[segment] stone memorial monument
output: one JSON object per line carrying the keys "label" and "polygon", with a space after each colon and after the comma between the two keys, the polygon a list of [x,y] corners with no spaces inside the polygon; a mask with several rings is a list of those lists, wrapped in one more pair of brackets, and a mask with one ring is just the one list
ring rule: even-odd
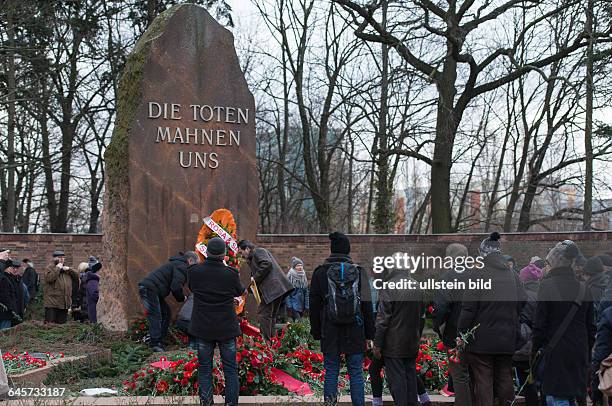
{"label": "stone memorial monument", "polygon": [[232,34],[212,18],[204,8],[191,4],[181,4],[171,8],[157,17],[139,41],[129,57],[121,77],[117,99],[117,115],[112,139],[105,154],[106,174],[103,220],[104,267],[100,289],[99,319],[109,328],[124,330],[130,319],[142,315],[137,285],[144,276],[180,251],[192,250],[203,218],[218,208],[226,208],[232,211],[236,219],[240,238],[254,239],[258,221],[258,186],[255,151],[255,114],[254,99],[248,88],[235,51]]}

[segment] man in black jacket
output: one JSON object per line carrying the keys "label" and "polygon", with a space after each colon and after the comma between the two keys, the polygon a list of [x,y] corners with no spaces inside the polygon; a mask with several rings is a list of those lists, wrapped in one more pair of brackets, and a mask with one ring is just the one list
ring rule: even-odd
{"label": "man in black jacket", "polygon": [[[387,283],[387,289],[380,290],[376,322],[376,329],[374,343],[374,355],[378,358],[384,356],[386,373],[394,403],[401,406],[405,405],[416,406],[418,402],[417,390],[416,359],[418,354],[421,334],[420,322],[423,311],[423,301],[422,292],[418,289],[407,289],[409,280],[415,282],[408,271],[395,269],[389,272],[383,281]],[[391,283],[395,284],[396,288],[389,288]],[[398,290],[397,286],[405,286]]]}
{"label": "man in black jacket", "polygon": [[236,356],[236,337],[242,334],[234,307],[234,298],[242,295],[246,290],[241,284],[238,271],[224,264],[223,259],[226,253],[226,246],[224,241],[218,237],[210,239],[207,248],[207,257],[204,262],[189,269],[189,288],[194,296],[193,307],[189,329],[190,334],[196,338],[200,366],[198,375],[201,401],[202,405],[213,405],[212,365],[215,346],[219,345],[225,380],[225,405],[238,405],[239,383]]}
{"label": "man in black jacket", "polygon": [[[464,291],[457,289],[450,290],[442,289],[436,292],[434,299],[434,314],[433,327],[447,348],[456,348],[457,327],[461,310],[462,299]],[[449,363],[449,370],[452,380],[455,396],[455,406],[471,406],[472,404],[468,364],[460,361]],[[457,280],[467,284],[470,276],[470,271],[466,269],[453,269],[449,269],[442,275],[441,279],[447,281]],[[467,247],[461,244],[455,243],[447,245],[445,256],[453,258],[468,257],[468,252]]]}
{"label": "man in black jacket", "polygon": [[14,322],[18,322],[17,317],[20,317],[20,303],[23,303],[23,290],[20,285],[20,283],[16,283],[16,277],[12,275],[12,260],[6,260],[3,266],[6,268],[0,272],[0,330],[7,329],[13,326]]}
{"label": "man in black jacket", "polygon": [[27,258],[23,260],[25,268],[26,267],[23,273],[22,281],[26,286],[28,290],[29,298],[29,302],[32,302],[35,298],[38,292],[40,285],[40,280],[39,276],[34,267],[34,263]]}
{"label": "man in black jacket", "polygon": [[170,258],[169,262],[156,269],[139,282],[139,294],[146,310],[149,323],[150,345],[154,352],[163,352],[162,341],[168,330],[171,314],[170,308],[164,299],[171,293],[178,302],[182,302],[186,299],[183,288],[186,281],[187,267],[199,262],[199,258],[195,252],[190,251]]}
{"label": "man in black jacket", "polygon": [[310,311],[311,333],[313,337],[321,342],[321,348],[324,358],[324,366],[326,370],[324,388],[325,405],[335,405],[337,401],[338,379],[340,367],[340,355],[345,354],[350,380],[350,392],[353,405],[360,406],[365,404],[363,373],[363,364],[366,341],[374,338],[374,326],[372,315],[371,296],[367,276],[358,266],[360,274],[358,290],[360,297],[359,313],[351,324],[338,324],[330,320],[328,312],[329,307],[328,296],[330,289],[328,282],[329,272],[340,265],[347,269],[354,267],[350,255],[350,243],[346,235],[335,231],[329,235],[331,242],[331,254],[324,263],[316,268],[312,277],[310,291]]}
{"label": "man in black jacket", "polygon": [[460,355],[462,362],[466,361],[473,374],[474,395],[473,404],[477,406],[490,406],[494,404],[494,398],[498,398],[501,405],[508,405],[514,398],[514,388],[512,374],[512,356],[520,343],[519,330],[519,315],[525,300],[525,295],[517,275],[508,268],[501,252],[500,233],[494,232],[480,244],[479,253],[483,257],[484,269],[472,271],[471,279],[491,280],[491,289],[469,290],[465,292],[459,319],[458,329],[459,335],[475,328],[474,337],[467,342],[466,349]]}

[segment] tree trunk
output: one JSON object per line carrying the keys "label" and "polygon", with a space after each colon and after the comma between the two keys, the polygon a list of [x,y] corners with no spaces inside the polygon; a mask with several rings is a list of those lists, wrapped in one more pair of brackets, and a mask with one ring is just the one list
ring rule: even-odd
{"label": "tree trunk", "polygon": [[[376,202],[374,217],[374,229],[376,233],[382,234],[386,234],[391,232],[393,224],[392,194],[393,190],[390,186],[390,179],[389,156],[387,152],[389,148],[389,143],[387,130],[388,108],[388,92],[389,82],[388,78],[389,70],[389,47],[384,42],[381,46],[381,91],[378,122],[378,153],[375,159],[377,163]],[[387,12],[388,4],[384,2],[382,8],[382,18],[381,23],[383,27],[386,27]]]}
{"label": "tree trunk", "polygon": [[7,30],[9,49],[6,62],[7,64],[8,104],[7,108],[8,112],[7,123],[7,170],[8,180],[6,190],[6,213],[3,213],[3,220],[2,229],[6,232],[14,232],[15,227],[16,209],[15,178],[16,167],[15,154],[15,133],[16,99],[15,94],[16,90],[15,79],[15,60],[14,56],[15,48],[15,34],[13,16],[13,3],[8,3]]}
{"label": "tree trunk", "polygon": [[586,101],[585,124],[585,176],[584,189],[583,220],[582,229],[585,231],[590,231],[592,226],[592,208],[593,168],[592,124],[593,120],[593,42],[592,34],[593,30],[593,0],[589,0],[587,6],[587,19],[586,30],[589,37],[589,44],[586,51]]}
{"label": "tree trunk", "polygon": [[454,98],[456,94],[455,82],[456,78],[456,62],[451,58],[446,58],[444,65],[444,73],[437,85],[439,94],[437,108],[435,145],[431,173],[431,198],[432,230],[434,234],[451,232],[450,179],[452,163],[452,151],[458,122],[454,108]]}

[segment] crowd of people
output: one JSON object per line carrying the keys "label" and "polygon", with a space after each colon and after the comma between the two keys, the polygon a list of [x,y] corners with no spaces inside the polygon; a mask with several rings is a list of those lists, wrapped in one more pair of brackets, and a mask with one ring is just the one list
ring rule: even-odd
{"label": "crowd of people", "polygon": [[62,324],[67,322],[69,313],[75,321],[97,323],[97,304],[99,297],[99,277],[97,273],[103,265],[94,256],[90,256],[87,262],[80,263],[76,270],[65,265],[65,253],[59,250],[53,251],[50,263],[45,267],[42,279],[36,270],[33,262],[26,258],[21,261],[11,258],[11,251],[0,247],[0,330],[11,328],[23,322],[28,308],[37,298],[41,293],[44,309],[44,318],[45,322]]}
{"label": "crowd of people", "polygon": [[[484,268],[477,271],[492,281],[491,289],[461,290],[438,290],[430,301],[420,289],[373,290],[374,278],[397,283],[414,276],[402,269],[386,269],[380,274],[368,273],[352,261],[350,242],[346,234],[330,233],[330,256],[315,268],[309,283],[302,260],[292,257],[289,272],[284,272],[271,252],[248,241],[239,241],[239,251],[249,269],[260,300],[257,312],[261,333],[267,341],[275,337],[277,323],[284,312],[291,321],[309,315],[312,336],[320,342],[325,367],[324,398],[326,404],[336,404],[341,363],[345,361],[350,379],[350,394],[353,405],[365,405],[365,383],[362,371],[366,349],[371,348],[375,357],[369,368],[374,406],[382,405],[384,379],[397,405],[426,405],[430,400],[415,367],[425,324],[425,309],[433,304],[433,329],[448,349],[460,349],[459,356],[450,366],[449,383],[444,393],[455,395],[455,405],[510,405],[518,395],[524,396],[528,406],[543,405],[553,406],[586,405],[587,395],[596,404],[602,404],[595,373],[600,363],[612,353],[612,310],[607,310],[612,299],[612,252],[586,259],[571,240],[559,242],[542,258],[535,256],[520,270],[512,257],[504,254],[499,233],[493,233],[480,244],[478,255],[483,258]],[[194,348],[198,350],[201,367],[199,374],[202,404],[212,404],[212,359],[215,346],[219,347],[225,375],[226,404],[237,404],[238,392],[235,338],[241,334],[238,318],[234,310],[235,298],[245,293],[238,271],[225,265],[226,246],[222,239],[214,238],[208,242],[206,262],[199,263],[197,254],[191,252],[175,257],[141,281],[140,290],[151,325],[151,346],[156,351],[163,351],[161,340],[171,319],[165,297],[171,293],[180,301],[188,300],[179,315]],[[457,272],[449,268],[440,279],[466,281],[478,270]],[[468,257],[469,251],[463,244],[450,244],[446,249],[446,257]],[[190,296],[184,296],[182,285],[189,286]]]}
{"label": "crowd of people", "polygon": [[[235,308],[237,298],[244,296],[249,288],[258,298],[257,316],[262,337],[269,342],[275,336],[280,317],[295,320],[308,316],[312,335],[320,344],[325,371],[324,400],[327,405],[336,405],[341,364],[345,361],[350,381],[350,395],[353,405],[365,405],[365,382],[363,372],[365,352],[370,348],[375,356],[369,370],[374,406],[382,405],[382,394],[385,380],[396,405],[427,405],[431,401],[415,367],[428,308],[432,309],[433,329],[447,349],[457,351],[458,356],[449,363],[449,381],[444,393],[455,395],[455,405],[511,405],[518,395],[524,396],[527,406],[574,406],[587,404],[604,405],[604,397],[598,389],[598,369],[612,353],[612,251],[586,259],[576,244],[568,239],[555,244],[542,258],[535,256],[521,269],[512,257],[505,254],[498,233],[493,233],[480,243],[477,255],[482,258],[483,268],[458,272],[450,268],[438,277],[448,281],[467,281],[478,273],[492,281],[490,289],[437,290],[432,298],[419,289],[373,289],[375,278],[407,287],[405,280],[414,280],[414,275],[405,269],[386,269],[381,273],[368,273],[351,259],[350,239],[340,232],[330,233],[330,253],[327,259],[314,268],[309,282],[303,260],[294,257],[286,273],[269,251],[246,240],[238,242],[238,248],[253,281],[248,287],[242,284],[239,271],[225,264],[227,245],[219,236],[208,241],[206,260],[202,262],[195,252],[180,253],[142,279],[137,287],[149,322],[149,343],[153,351],[161,352],[172,317],[166,298],[170,295],[183,304],[176,321],[189,335],[191,347],[197,350],[200,364],[199,385],[202,404],[212,405],[213,353],[218,346],[225,376],[225,404],[238,404],[239,383],[236,359],[236,338],[242,334]],[[93,256],[74,270],[65,264],[65,253],[56,250],[41,279],[30,260],[17,261],[11,258],[9,250],[0,249],[0,329],[10,328],[23,320],[28,304],[42,292],[46,322],[65,323],[70,313],[76,321],[96,323],[100,262]],[[463,244],[453,243],[446,247],[446,257],[457,258],[471,255]]]}

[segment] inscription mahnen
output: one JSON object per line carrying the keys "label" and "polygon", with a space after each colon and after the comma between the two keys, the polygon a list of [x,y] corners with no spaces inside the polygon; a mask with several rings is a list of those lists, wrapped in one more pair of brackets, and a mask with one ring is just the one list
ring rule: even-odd
{"label": "inscription mahnen", "polygon": [[[177,103],[161,103],[149,101],[148,106],[148,119],[183,120],[183,112],[187,112],[185,119],[195,122],[233,124],[249,124],[249,109],[236,107],[191,104],[187,107]],[[160,126],[156,127],[155,143],[161,143],[185,145],[207,145],[213,147],[240,147],[241,130],[228,129],[188,127],[178,126]],[[179,164],[182,168],[216,169],[219,165],[219,156],[217,152],[206,152],[177,150],[177,156]]]}

